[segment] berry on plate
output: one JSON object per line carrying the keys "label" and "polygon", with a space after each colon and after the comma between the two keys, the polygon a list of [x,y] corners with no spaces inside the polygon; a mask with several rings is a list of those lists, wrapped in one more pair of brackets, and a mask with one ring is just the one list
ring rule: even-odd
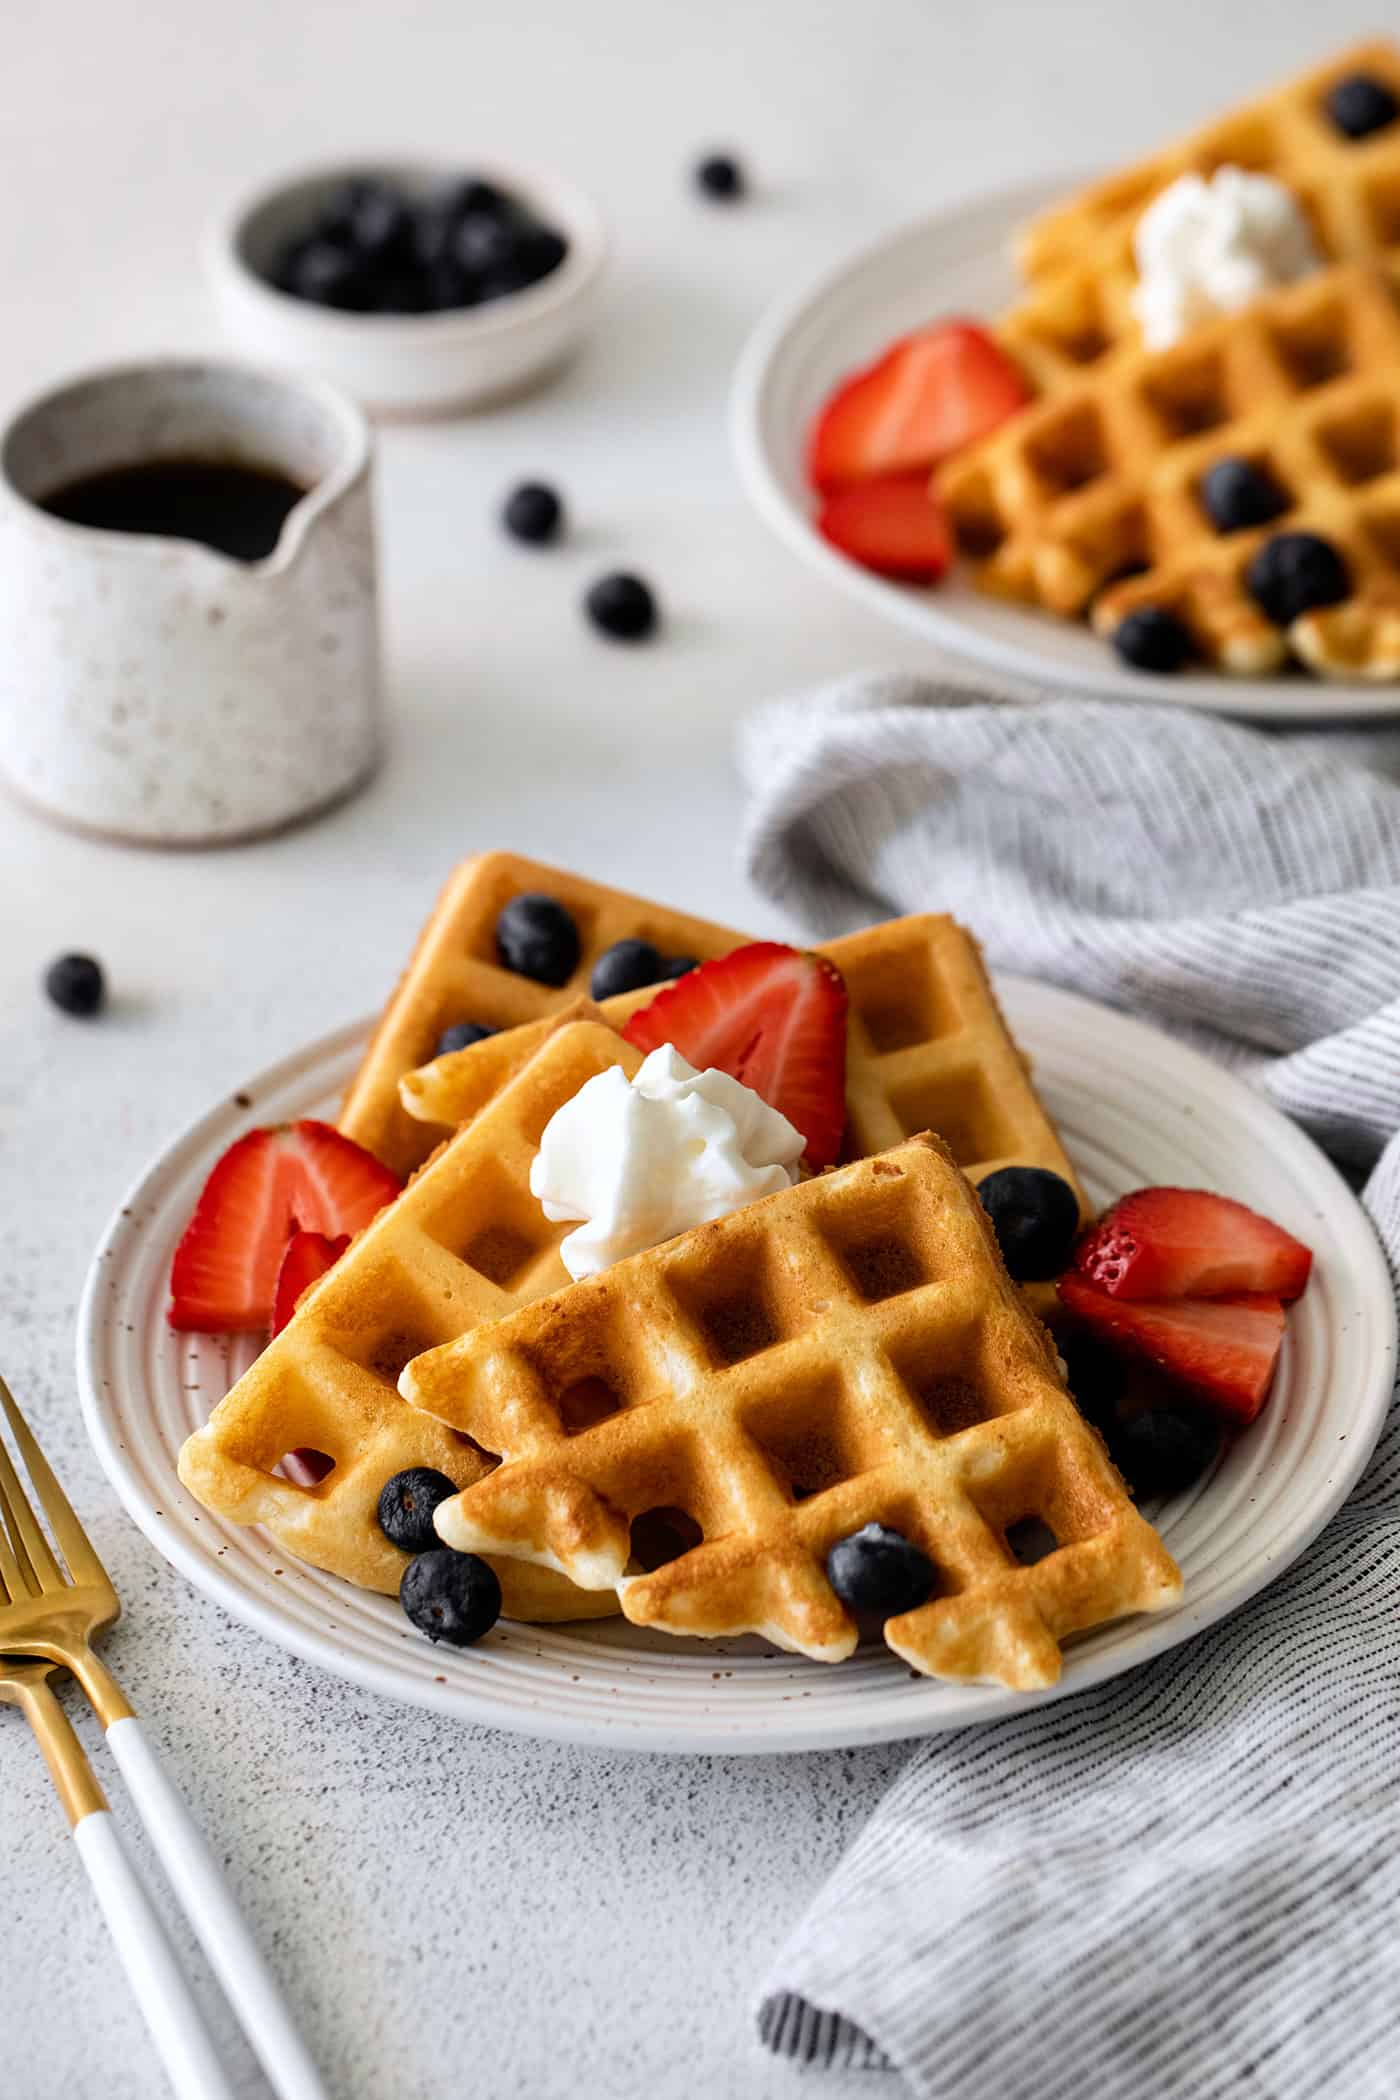
{"label": "berry on plate", "polygon": [[551,542],[559,536],[563,515],[561,500],[553,488],[544,483],[526,482],[517,485],[508,496],[501,512],[503,525],[510,535],[523,543],[539,545]]}
{"label": "berry on plate", "polygon": [[1313,1259],[1310,1250],[1286,1231],[1239,1202],[1202,1190],[1148,1187],[1121,1198],[1081,1241],[1074,1261],[1079,1274],[1114,1298],[1132,1299],[1216,1298],[1244,1293],[1262,1293],[1290,1302],[1306,1287]]}
{"label": "berry on plate", "polygon": [[839,489],[826,496],[816,521],[819,533],[837,550],[867,569],[901,581],[931,583],[939,579],[950,565],[953,551],[951,531],[924,475],[869,480]]}
{"label": "berry on plate", "polygon": [[401,1190],[401,1181],[368,1152],[322,1121],[304,1118],[285,1126],[251,1130],[224,1153],[208,1177],[172,1262],[169,1322],[176,1329],[233,1332],[266,1330],[271,1325],[278,1276],[290,1237],[298,1229],[334,1237],[357,1234]]}
{"label": "berry on plate", "polygon": [[1265,1402],[1273,1381],[1285,1325],[1284,1307],[1276,1296],[1250,1293],[1210,1300],[1179,1299],[1148,1301],[1116,1299],[1073,1273],[1060,1279],[1056,1287],[1065,1309],[1094,1334],[1129,1356],[1155,1365],[1178,1387],[1238,1427],[1253,1421]]}
{"label": "berry on plate", "polygon": [[590,993],[596,1001],[664,981],[677,973],[669,969],[659,952],[651,942],[638,938],[624,938],[614,943],[598,957],[591,972]]}
{"label": "berry on plate", "polygon": [[786,1117],[805,1138],[807,1165],[817,1170],[836,1161],[845,1124],[846,988],[838,970],[826,959],[769,941],[744,946],[679,978],[629,1019],[621,1033],[644,1053],[669,1043],[698,1070],[717,1068],[740,1080]]}
{"label": "berry on plate", "polygon": [[507,969],[553,987],[563,986],[578,967],[582,946],[576,922],[563,903],[543,893],[522,892],[511,898],[500,913],[494,932],[499,959]]}
{"label": "berry on plate", "polygon": [[474,1644],[486,1634],[500,1617],[502,1598],[499,1580],[488,1563],[474,1554],[456,1552],[440,1545],[419,1553],[407,1566],[400,1585],[400,1603],[411,1622],[434,1642],[441,1640],[458,1647]]}
{"label": "berry on plate", "polygon": [[1129,612],[1112,632],[1111,641],[1119,656],[1134,668],[1172,674],[1183,668],[1192,654],[1194,645],[1190,631],[1177,616],[1163,608],[1144,606]]}
{"label": "berry on plate", "polygon": [[394,1545],[414,1554],[436,1549],[441,1545],[434,1530],[433,1515],[440,1503],[458,1492],[456,1484],[439,1470],[426,1467],[413,1467],[397,1473],[386,1482],[378,1500],[377,1515],[381,1529]]}
{"label": "berry on plate", "polygon": [[871,366],[845,379],[827,401],[811,430],[807,453],[808,480],[826,493],[855,481],[928,472],[935,464],[990,432],[1032,398],[1019,368],[982,328],[963,320],[947,320],[898,340]]}
{"label": "berry on plate", "polygon": [[935,1583],[935,1566],[921,1548],[895,1529],[872,1522],[834,1543],[827,1556],[827,1578],[840,1601],[852,1612],[877,1614],[884,1619],[916,1608],[928,1600]]}
{"label": "berry on plate", "polygon": [[1049,1279],[1059,1274],[1069,1263],[1079,1225],[1079,1204],[1073,1188],[1055,1172],[1030,1166],[1012,1166],[988,1175],[978,1187],[978,1197],[991,1220],[1008,1273],[1017,1282]]}
{"label": "berry on plate", "polygon": [[296,1230],[288,1241],[277,1275],[274,1292],[271,1332],[276,1335],[288,1324],[302,1295],[333,1266],[350,1242],[349,1234],[328,1235],[310,1230]]}
{"label": "berry on plate", "polygon": [[732,202],[742,197],[746,187],[743,169],[735,157],[727,153],[713,153],[702,158],[694,168],[694,181],[703,194],[717,201]]}
{"label": "berry on plate", "polygon": [[1107,1439],[1111,1455],[1137,1500],[1178,1494],[1193,1483],[1215,1462],[1221,1443],[1220,1425],[1200,1410],[1151,1406],[1121,1422]]}
{"label": "berry on plate", "polygon": [[1311,609],[1340,602],[1348,596],[1352,581],[1344,558],[1330,542],[1317,534],[1299,531],[1279,533],[1259,547],[1245,571],[1246,590],[1272,622],[1285,627]]}
{"label": "berry on plate", "polygon": [[468,1047],[499,1032],[496,1028],[483,1023],[469,1021],[453,1024],[443,1030],[436,1043],[434,1056],[444,1056]]}

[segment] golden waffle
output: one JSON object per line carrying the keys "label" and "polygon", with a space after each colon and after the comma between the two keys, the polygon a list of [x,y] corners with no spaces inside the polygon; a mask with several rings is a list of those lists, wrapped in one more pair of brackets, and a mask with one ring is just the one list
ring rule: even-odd
{"label": "golden waffle", "polygon": [[921,1673],[1033,1689],[1056,1681],[1063,1637],[1127,1612],[1167,1605],[1180,1593],[1178,1572],[1063,1387],[1050,1341],[1005,1273],[987,1217],[943,1144],[925,1135],[709,1223],[413,1361],[400,1381],[405,1397],[502,1454],[502,1466],[438,1509],[439,1534],[456,1548],[523,1557],[593,1587],[614,1584],[628,1619],[681,1635],[758,1634],[822,1662],[850,1655],[859,1633],[824,1575],[831,1544],[872,1521],[895,1526],[928,1552],[939,1578],[930,1602],[886,1622],[887,1644]]}
{"label": "golden waffle", "polygon": [[[981,558],[975,579],[984,589],[1070,616],[1087,612],[1105,633],[1137,606],[1162,606],[1185,621],[1205,659],[1224,671],[1257,674],[1275,670],[1290,652],[1329,676],[1380,679],[1400,676],[1400,270],[1339,265],[1198,328],[1171,349],[1126,356],[1098,376],[1034,406],[938,474],[937,487],[967,553]],[[1344,604],[1307,613],[1285,633],[1269,621],[1244,588],[1243,572],[1262,541],[1282,530],[1316,531],[1345,554],[1354,588]],[[1197,494],[1204,471],[1227,455],[1262,465],[1291,499],[1287,512],[1263,527],[1222,534],[1211,524]]]}
{"label": "golden waffle", "polygon": [[[847,985],[849,1004],[846,1089],[849,1118],[843,1156],[849,1159],[882,1151],[919,1131],[935,1129],[974,1183],[1007,1164],[1032,1165],[1060,1173],[1076,1191],[1085,1220],[1091,1214],[1076,1174],[1032,1085],[1026,1061],[1011,1038],[974,938],[947,915],[918,915],[879,924],[823,945],[818,951],[835,963]],[[404,1078],[400,1089],[406,1109],[441,1131],[476,1114],[537,1048],[545,1023],[510,1031],[443,1057]],[[591,1012],[616,1027],[656,996],[656,987],[606,1000]],[[1055,1301],[1052,1287],[1031,1287],[1039,1308],[1047,1315]]]}
{"label": "golden waffle", "polygon": [[[570,1227],[550,1224],[528,1190],[529,1169],[545,1122],[590,1076],[614,1064],[634,1073],[641,1058],[611,1030],[595,1026],[560,1030],[485,1112],[436,1157],[363,1232],[180,1452],[179,1477],[206,1507],[238,1523],[263,1523],[289,1552],[363,1587],[396,1594],[406,1559],[381,1532],[375,1511],[384,1482],[410,1466],[432,1466],[465,1486],[487,1470],[480,1448],[404,1405],[395,1383],[408,1360],[569,1281],[556,1248]],[[515,1566],[501,1570],[508,1615],[528,1620],[596,1616],[616,1610],[612,1594],[589,1598],[556,1576]],[[296,1485],[277,1470],[286,1452],[307,1447],[335,1460],[334,1470],[315,1488]]]}
{"label": "golden waffle", "polygon": [[[398,1090],[401,1077],[430,1057],[443,1030],[468,1021],[509,1029],[553,1014],[586,993],[593,964],[604,950],[623,937],[648,938],[666,956],[694,956],[702,960],[729,952],[746,938],[731,930],[501,851],[464,861],[452,875],[419,938],[406,971],[391,998],[342,1106],[338,1126],[404,1178],[424,1161],[445,1132],[427,1129],[402,1109]],[[582,952],[579,967],[563,986],[550,987],[502,967],[497,955],[494,926],[511,897],[527,891],[546,892],[567,907],[579,928]]]}
{"label": "golden waffle", "polygon": [[1054,392],[1111,363],[1115,352],[1141,344],[1131,300],[1137,277],[1133,253],[1133,233],[1142,210],[1161,191],[1186,172],[1208,175],[1226,163],[1268,175],[1292,190],[1310,221],[1318,253],[1328,262],[1400,254],[1400,122],[1355,141],[1340,133],[1325,112],[1324,97],[1336,82],[1352,72],[1370,73],[1400,97],[1400,51],[1387,39],[1353,47],[1257,100],[1238,106],[1185,139],[1097,183],[1032,219],[1020,236],[1017,253],[1030,287],[998,324],[997,332],[1040,392]]}

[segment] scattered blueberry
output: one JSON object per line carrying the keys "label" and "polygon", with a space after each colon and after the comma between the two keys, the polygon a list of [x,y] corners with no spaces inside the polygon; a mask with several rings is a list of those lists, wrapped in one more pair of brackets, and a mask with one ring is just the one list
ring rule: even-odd
{"label": "scattered blueberry", "polygon": [[729,154],[717,153],[703,157],[697,164],[694,171],[695,182],[703,194],[718,201],[735,201],[743,195],[746,186],[743,171],[737,160]]}
{"label": "scattered blueberry", "polygon": [[1343,558],[1328,541],[1310,532],[1280,533],[1264,543],[1249,563],[1245,577],[1247,590],[1269,619],[1283,627],[1313,608],[1337,603],[1349,595],[1350,576]]}
{"label": "scattered blueberry", "polygon": [[435,1642],[441,1640],[459,1648],[470,1645],[481,1639],[497,1622],[503,1605],[499,1579],[487,1562],[475,1555],[437,1546],[417,1554],[405,1570],[399,1589],[400,1602],[411,1623]]}
{"label": "scattered blueberry", "polygon": [[1393,122],[1400,112],[1400,103],[1393,92],[1382,82],[1367,74],[1354,74],[1336,83],[1326,98],[1326,109],[1337,129],[1350,139],[1363,138]]}
{"label": "scattered blueberry", "polygon": [[584,600],[588,617],[599,630],[615,639],[638,640],[650,634],[657,623],[657,609],[653,593],[642,579],[633,574],[618,572],[604,576],[589,589]]}
{"label": "scattered blueberry", "polygon": [[661,982],[665,975],[665,963],[653,944],[643,939],[625,938],[613,944],[598,957],[591,974],[590,991],[593,999],[600,1000]]}
{"label": "scattered blueberry", "polygon": [[98,1012],[105,999],[105,980],[101,965],[93,957],[80,953],[67,953],[50,963],[44,977],[44,988],[51,1001],[64,1012],[77,1017],[90,1017]]}
{"label": "scattered blueberry", "polygon": [[840,1601],[852,1612],[887,1617],[913,1609],[927,1601],[935,1582],[935,1567],[923,1550],[895,1529],[872,1522],[834,1544],[827,1555],[827,1578]]}
{"label": "scattered blueberry", "polygon": [[358,176],[339,184],[315,219],[282,244],[269,269],[272,282],[294,297],[348,311],[408,314],[469,307],[532,285],[561,265],[569,249],[564,235],[540,221],[526,204],[479,178],[465,178],[426,198],[416,197],[386,177]]}
{"label": "scattered blueberry", "polygon": [[1218,461],[1207,470],[1200,482],[1201,500],[1212,523],[1222,534],[1268,523],[1288,508],[1289,499],[1267,470],[1245,459],[1230,457]]}
{"label": "scattered blueberry", "polygon": [[1174,672],[1182,668],[1192,653],[1193,645],[1189,630],[1176,616],[1159,607],[1140,607],[1127,614],[1114,630],[1111,639],[1119,655],[1128,663],[1136,668],[1159,672]]}
{"label": "scattered blueberry", "polygon": [[1154,1407],[1123,1420],[1109,1439],[1112,1456],[1138,1500],[1178,1493],[1198,1479],[1214,1461],[1220,1447],[1220,1433],[1214,1422],[1199,1412]]}
{"label": "scattered blueberry", "polygon": [[450,1026],[442,1032],[436,1044],[434,1056],[442,1056],[461,1050],[498,1032],[496,1028],[477,1022],[465,1022]]}
{"label": "scattered blueberry", "polygon": [[1033,1167],[1006,1167],[982,1180],[977,1193],[992,1223],[1009,1275],[1018,1282],[1049,1279],[1061,1273],[1068,1263],[1079,1228],[1079,1204],[1072,1187],[1057,1173]]}
{"label": "scattered blueberry", "polygon": [[580,964],[581,944],[577,926],[567,909],[554,898],[538,893],[521,893],[509,900],[497,920],[496,941],[500,958],[507,968],[555,988],[566,983]]}
{"label": "scattered blueberry", "polygon": [[523,482],[512,489],[501,512],[505,529],[515,538],[529,544],[545,544],[558,538],[564,512],[559,496],[551,486],[536,482]]}
{"label": "scattered blueberry", "polygon": [[663,958],[659,974],[659,981],[670,982],[691,972],[700,966],[698,958],[689,956]]}
{"label": "scattered blueberry", "polygon": [[1081,1413],[1107,1437],[1116,1432],[1119,1405],[1126,1389],[1127,1375],[1121,1358],[1096,1337],[1086,1332],[1069,1332],[1057,1337],[1059,1349],[1066,1366],[1066,1383]]}
{"label": "scattered blueberry", "polygon": [[440,1503],[457,1492],[457,1486],[448,1476],[433,1468],[415,1467],[396,1473],[385,1485],[378,1500],[378,1520],[381,1528],[392,1544],[417,1555],[439,1545],[433,1524],[433,1514]]}

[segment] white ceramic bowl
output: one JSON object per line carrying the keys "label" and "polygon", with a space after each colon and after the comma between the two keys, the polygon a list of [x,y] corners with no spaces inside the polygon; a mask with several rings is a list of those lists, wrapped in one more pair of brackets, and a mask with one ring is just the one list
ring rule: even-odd
{"label": "white ceramic bowl", "polygon": [[[245,198],[211,224],[204,239],[204,265],[226,321],[248,350],[262,358],[321,374],[380,415],[419,416],[471,407],[524,390],[553,373],[575,350],[591,318],[607,249],[606,227],[593,203],[570,185],[540,170],[496,161],[472,162],[470,170],[441,163],[364,160],[284,178]],[[427,195],[469,172],[482,176],[522,201],[568,239],[568,253],[560,265],[532,287],[479,306],[421,315],[359,314],[321,307],[279,291],[270,280],[271,260],[286,238],[306,229],[337,187],[353,175],[371,175],[391,180],[410,195]]]}

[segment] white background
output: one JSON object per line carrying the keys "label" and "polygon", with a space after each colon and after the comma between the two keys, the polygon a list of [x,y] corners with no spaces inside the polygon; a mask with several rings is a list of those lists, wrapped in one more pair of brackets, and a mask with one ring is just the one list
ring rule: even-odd
{"label": "white background", "polygon": [[[1120,160],[1371,26],[1352,5],[870,0],[516,0],[407,0],[392,10],[329,0],[70,0],[62,8],[2,0],[0,50],[0,410],[59,375],[115,355],[217,344],[193,255],[206,212],[280,167],[358,151],[512,155],[554,163],[596,194],[618,248],[599,329],[586,356],[552,392],[476,420],[386,432],[378,471],[391,758],[368,793],[322,823],[255,848],[175,857],[76,841],[0,805],[0,1360],[91,1524],[128,1607],[109,1652],[188,1792],[297,2001],[334,2091],[350,2100],[791,2094],[800,2078],[752,2045],[751,2000],[787,1926],[907,1753],[898,1750],[750,1761],[609,1758],[458,1728],[360,1696],[234,1626],[169,1571],[120,1514],[83,1443],[70,1370],[73,1313],[90,1247],[128,1180],[174,1129],[270,1059],[380,1002],[444,873],[466,851],[509,845],[760,932],[783,926],[748,890],[735,859],[741,803],[729,760],[734,724],[757,699],[863,664],[908,662],[911,643],[823,589],[747,515],[726,454],[723,404],[734,355],[771,295],[885,226],[994,184]],[[161,2083],[25,1729],[0,1712],[0,1917],[13,1921],[0,1962],[1,2084],[19,2100],[151,2100]],[[591,576],[619,564],[647,573],[666,607],[663,635],[631,651],[594,637],[577,610]],[[575,523],[566,547],[536,554],[505,541],[492,520],[501,489],[525,473],[558,481]],[[44,961],[71,945],[104,957],[115,997],[99,1024],[66,1021],[36,991]],[[744,155],[756,194],[733,211],[704,205],[684,179],[694,152],[720,144]],[[870,2077],[824,2081],[832,2095],[872,2091]]]}

